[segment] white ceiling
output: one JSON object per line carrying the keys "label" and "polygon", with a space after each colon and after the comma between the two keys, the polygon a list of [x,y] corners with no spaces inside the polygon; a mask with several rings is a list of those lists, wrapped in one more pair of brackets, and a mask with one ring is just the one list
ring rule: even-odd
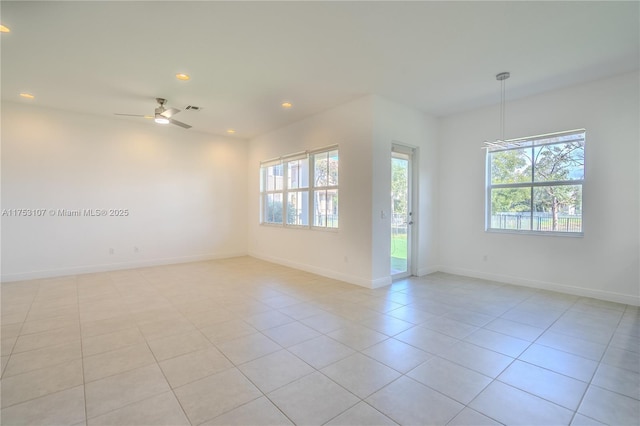
{"label": "white ceiling", "polygon": [[[175,118],[193,125],[192,130],[224,135],[227,128],[237,129],[237,138],[249,138],[367,94],[379,94],[438,117],[499,102],[499,84],[494,77],[498,72],[511,71],[507,86],[508,100],[638,69],[640,63],[639,2],[191,2],[175,1],[109,2],[1,1],[1,22],[13,31],[1,36],[2,99],[111,117],[115,120],[144,120],[116,117],[112,113],[151,114],[155,106],[154,97],[167,97],[169,106],[181,108],[190,104],[205,108],[199,112],[184,111]],[[177,72],[188,72],[193,78],[186,83],[174,79]],[[17,97],[20,92],[32,92],[36,97],[32,102]],[[295,107],[285,112],[279,105],[284,100],[290,100]]]}

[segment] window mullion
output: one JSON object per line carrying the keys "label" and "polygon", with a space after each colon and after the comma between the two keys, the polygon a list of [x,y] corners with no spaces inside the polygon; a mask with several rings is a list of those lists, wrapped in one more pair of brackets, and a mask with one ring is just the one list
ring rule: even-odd
{"label": "window mullion", "polygon": [[308,172],[309,176],[308,185],[309,189],[308,206],[308,214],[309,226],[312,227],[315,225],[314,220],[315,220],[314,211],[313,206],[314,208],[315,186],[315,155],[310,155],[309,166],[309,170]]}
{"label": "window mullion", "polygon": [[282,165],[283,169],[283,180],[282,189],[283,193],[282,198],[282,218],[283,226],[287,226],[288,210],[288,162],[283,161]]}
{"label": "window mullion", "polygon": [[531,160],[532,166],[531,183],[532,185],[530,191],[530,223],[529,230],[533,231],[534,211],[534,189],[533,184],[535,181],[535,150],[533,144],[531,147]]}

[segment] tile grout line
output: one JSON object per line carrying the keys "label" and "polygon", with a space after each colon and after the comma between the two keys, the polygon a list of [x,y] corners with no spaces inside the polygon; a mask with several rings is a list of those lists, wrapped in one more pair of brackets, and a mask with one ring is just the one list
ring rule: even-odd
{"label": "tile grout line", "polygon": [[[57,390],[46,394],[30,398],[10,405],[2,408],[2,410],[42,398],[62,392],[63,392],[76,386],[72,386],[66,388]],[[29,374],[41,370],[59,366],[68,363],[69,361],[64,362],[35,369],[22,372],[8,377],[16,377],[25,374]],[[25,351],[16,353],[16,355],[34,351],[46,349],[51,346],[56,346],[56,344],[39,348],[28,351]],[[5,370],[8,366],[12,355],[13,357],[13,350],[5,367]],[[40,291],[40,284],[37,293],[34,297],[34,301]],[[83,382],[82,380],[83,392],[84,390],[84,373],[83,376]],[[21,330],[26,320],[27,315],[21,326]],[[76,276],[71,276],[76,280],[77,280]],[[77,293],[77,281],[76,283],[76,295]],[[33,304],[31,304],[29,310],[30,311]],[[78,309],[78,319],[79,317],[79,307]],[[2,379],[6,378],[3,375]],[[71,344],[73,342],[66,342]],[[81,368],[82,370],[82,363]]]}
{"label": "tile grout line", "polygon": [[13,352],[20,336],[22,335],[21,332],[24,327],[25,322],[27,322],[27,319],[30,313],[36,298],[41,288],[41,284],[38,284],[37,289],[32,299],[26,314],[23,320],[20,325],[16,339],[11,346],[11,349],[8,356],[7,362],[4,367],[0,376],[4,380],[4,373],[10,362],[13,355]]}
{"label": "tile grout line", "polygon": [[[182,404],[180,400],[176,394],[174,389],[171,385],[155,354],[151,348],[148,341],[147,337],[141,331],[141,334],[147,347],[147,348],[152,355],[156,363],[157,368],[161,373],[168,387],[179,406],[185,418],[191,424],[193,424]],[[151,285],[149,281],[146,277],[142,277],[146,282]],[[157,394],[149,397],[149,399],[161,394]],[[169,303],[174,306],[170,300]],[[187,318],[187,321],[191,322]],[[134,404],[135,402],[131,403]]]}
{"label": "tile grout line", "polygon": [[[555,403],[525,390],[516,387],[498,380],[498,377],[519,359],[522,354],[536,342],[532,341],[518,356],[513,358],[513,359],[501,372],[497,374],[495,378],[492,378],[492,381],[479,392],[466,406],[471,409],[470,404],[474,401],[491,385],[496,382],[503,383],[506,385],[548,402],[558,406],[567,409]],[[552,322],[536,340],[551,328],[569,309],[577,303],[577,300],[564,310],[562,315],[558,316],[555,321]],[[503,314],[497,317],[498,318],[502,318],[503,315],[510,311],[534,296],[533,294],[527,298],[503,313]],[[571,421],[568,423],[570,424],[578,409],[580,405],[578,405],[575,410],[569,410],[573,412],[572,413]],[[482,414],[489,417],[486,413],[480,412]],[[498,421],[497,419],[491,419]],[[525,362],[524,360],[520,362]]]}
{"label": "tile grout line", "polygon": [[77,275],[76,278],[76,294],[78,298],[78,315],[79,329],[80,341],[81,359],[82,381],[83,392],[84,406],[84,422],[87,426],[89,422],[88,416],[87,405],[87,399],[85,379],[84,370],[84,345],[82,337],[82,324],[80,310],[80,306],[79,287],[77,281]]}
{"label": "tile grout line", "polygon": [[[579,410],[591,386],[598,386],[592,384],[594,378],[597,373],[610,346],[612,340],[619,326],[623,316],[627,309],[625,306],[625,309],[618,320],[615,328],[606,345],[605,349],[602,354],[599,361],[597,366],[593,373],[583,394],[579,402],[576,410],[572,418],[572,422]],[[581,414],[582,415],[590,418],[592,417]],[[598,421],[600,420],[594,419]]]}
{"label": "tile grout line", "polygon": [[[260,396],[231,409],[221,413],[211,419],[207,419],[200,423],[201,424],[219,417],[240,407],[255,401],[262,397],[267,398],[286,418],[290,420],[288,416],[275,404],[267,396],[229,357],[213,342],[203,333],[200,328],[195,325],[190,319],[186,318],[198,331],[232,366],[233,367],[223,370],[224,371],[232,370],[232,368],[236,370],[260,392],[262,396]],[[169,386],[189,422],[192,423],[175,392],[173,388],[169,383]],[[196,382],[205,378],[210,377],[219,373],[213,373],[184,384],[180,387]],[[270,355],[269,353],[255,359],[258,359]],[[261,331],[256,329],[257,333],[252,333],[254,334],[261,333]],[[286,350],[285,348],[278,344],[281,348],[281,350]],[[159,367],[164,376],[164,372],[160,366]],[[166,379],[168,384],[169,382],[165,374],[165,381]],[[250,327],[252,325],[247,323]],[[268,338],[270,337],[266,336],[264,337]]]}
{"label": "tile grout line", "polygon": [[[567,306],[562,313],[562,314],[557,317],[535,340],[531,342],[529,346],[523,351],[521,353],[516,359],[519,360],[521,355],[533,345],[536,341],[553,327],[571,308],[575,306],[579,299],[580,298],[576,298],[571,305]],[[580,406],[581,400],[576,406],[575,410],[571,410],[571,418],[569,424],[572,422]],[[561,405],[554,402],[541,397],[525,390],[520,389],[522,391],[523,391],[537,397],[561,407]],[[562,374],[546,368],[545,367],[537,366],[546,370],[551,371],[558,374]],[[521,360],[522,363],[527,361]],[[517,387],[513,386],[514,388],[519,389]],[[587,387],[584,391],[586,392]],[[498,377],[495,378],[498,380]],[[506,384],[510,386],[512,385]]]}
{"label": "tile grout line", "polygon": [[[600,359],[596,368],[590,378],[584,393],[583,392],[582,398],[578,404],[576,410],[571,410],[573,411],[572,416],[573,420],[578,413],[578,410],[588,390],[589,386],[597,386],[592,384],[594,378],[597,373],[598,369],[601,365],[604,358],[609,348],[612,348],[611,343],[614,337],[616,332],[620,327],[620,325],[624,317],[624,313],[630,310],[629,306],[626,306],[623,312],[619,318],[616,326],[612,334],[609,338],[608,342],[605,346],[605,350],[603,352],[600,356]],[[541,336],[548,332],[552,326],[562,319],[573,307],[577,306],[581,299],[575,299],[572,304],[565,309],[562,314],[558,316],[555,321],[554,321],[537,337],[533,340],[529,342],[527,348],[520,352],[519,356],[514,357],[514,360],[506,367],[502,370],[503,372],[513,364],[516,360],[520,360],[522,363],[527,361],[521,361],[519,357],[534,344],[536,344],[535,342],[539,340]],[[86,391],[84,377],[84,348],[82,340],[82,323],[80,323],[81,329],[80,327],[81,341],[81,350],[82,362],[83,386],[85,402],[85,421],[88,422],[87,414],[87,410]],[[207,341],[212,344],[213,347],[220,351],[223,356],[231,363],[237,371],[238,371],[257,388],[253,382],[238,368],[240,364],[236,365],[235,363],[231,362],[229,358],[222,352],[217,348],[216,344],[207,338],[198,327],[195,328],[202,334]],[[151,349],[149,345],[149,341],[144,334],[142,336],[144,339],[147,348],[152,354],[154,358],[156,364],[163,374],[165,380],[168,384],[168,381],[162,369],[159,365],[159,362],[155,354]],[[535,296],[535,294],[533,294],[523,299],[518,303],[514,305],[510,308],[505,311],[501,314],[497,316],[493,313],[494,320],[498,318],[510,311],[531,298]],[[430,387],[430,386],[422,384],[422,383],[408,376],[407,377],[407,373],[399,372],[400,376],[391,382],[386,384],[383,388],[404,376],[421,384],[422,385],[427,387],[441,394],[447,396],[436,389]],[[344,317],[341,318],[345,318],[345,320],[363,327],[374,331],[380,333],[379,331],[369,327],[361,323],[362,317],[357,321],[353,319],[349,319]],[[320,369],[316,369],[315,367],[311,366],[314,372],[318,372],[322,374],[331,381],[342,388],[351,393],[350,391],[334,381],[329,377],[324,374]],[[170,298],[167,298],[166,294],[159,291],[154,287],[154,291],[159,295],[170,302],[173,307],[176,306],[171,302]],[[513,388],[521,390],[524,392],[535,396],[536,397],[549,402],[553,404],[558,405],[554,402],[541,397],[537,395],[532,394],[529,392],[515,387]],[[78,285],[78,278],[79,277],[75,276],[76,284],[75,282],[76,290],[76,296],[80,297],[79,296],[80,289]],[[495,352],[502,355],[502,353],[489,348],[485,348],[478,345],[479,348],[493,352]],[[397,332],[394,336],[390,336],[385,333],[381,333],[386,336],[385,337],[384,341],[394,338],[395,335],[399,334]],[[370,358],[372,357],[362,353],[362,351],[368,348],[362,348],[364,349],[354,351],[356,353],[361,354]],[[257,333],[259,333],[271,340],[272,340],[269,336],[264,334],[262,330],[257,330]],[[327,337],[333,340],[336,340],[327,335],[327,334],[314,329],[314,330]],[[581,355],[572,354],[563,350],[552,348],[553,349],[570,354],[576,356],[581,357]],[[225,413],[233,410],[234,409],[247,404],[255,400],[244,403],[239,406],[235,407],[231,410],[226,411]],[[299,320],[294,318],[294,322],[293,320],[292,323],[296,322],[299,324],[307,326]],[[565,376],[564,374],[553,371],[548,369],[544,367],[536,366],[542,368],[543,368],[549,371]],[[29,312],[32,308],[36,297],[35,295],[29,308]],[[421,326],[422,323],[418,324],[413,324],[409,329]],[[358,304],[358,302],[356,299],[349,301],[347,302],[353,304]],[[367,403],[364,399],[359,397],[356,394],[355,397],[359,399],[359,401]],[[441,314],[433,316],[434,318],[443,317],[447,314]],[[496,331],[496,333],[502,334],[506,336],[511,337],[518,338],[507,334]],[[267,395],[258,388],[263,396],[265,396],[273,404],[273,402],[269,399]],[[283,413],[278,406],[274,404],[275,407],[284,415],[288,418],[285,413]],[[497,377],[491,381],[490,384],[496,381],[503,383],[504,382],[499,381]],[[77,313],[80,317],[80,305],[78,301],[78,309]],[[128,406],[140,401],[135,401],[122,406]],[[288,351],[286,352],[289,353],[288,348],[280,346],[282,350]],[[255,359],[259,359],[270,355],[271,354],[266,354],[259,357]],[[179,403],[183,412],[186,417],[186,413],[184,410],[178,399],[178,403]],[[21,326],[21,331],[26,321],[26,317]],[[173,387],[169,386],[173,393],[177,400],[177,397],[173,391]],[[280,309],[271,307],[271,310],[276,311]],[[461,339],[455,338],[458,342],[457,343],[465,340]],[[386,315],[386,312],[377,312],[382,315]],[[335,418],[345,412],[343,411],[333,418]],[[479,329],[484,329],[486,325],[477,328]],[[374,359],[375,361],[379,362],[384,365],[387,365],[384,363]],[[42,290],[39,286],[37,294]],[[315,299],[307,299],[310,301],[307,303],[310,303]],[[378,342],[370,346],[373,346],[383,342]],[[392,368],[394,371],[398,371],[393,368],[394,367],[388,366],[386,367]],[[414,347],[413,345],[403,342],[403,343],[408,345]],[[468,404],[461,404],[465,407],[468,407]],[[466,342],[472,345],[478,346],[470,342]],[[440,355],[435,354],[434,357],[440,357]],[[190,323],[195,326],[188,318],[187,319]],[[144,399],[142,400],[146,400],[153,397],[153,396]],[[249,297],[253,297],[249,291]],[[456,309],[462,309],[462,307],[456,307]],[[584,311],[578,310],[575,312],[582,312]],[[308,339],[298,343],[306,342]],[[417,348],[419,350],[425,352],[424,350]],[[341,361],[339,359],[333,363]],[[486,414],[480,412],[481,414],[486,416]],[[402,307],[409,306],[407,305],[403,305]],[[469,367],[461,366],[464,368],[468,368]],[[120,288],[116,289],[120,292]],[[195,293],[199,293],[199,291],[195,291]],[[255,299],[255,300],[259,302],[259,299]],[[476,370],[470,369],[472,372]],[[508,387],[512,385],[506,384]],[[145,280],[149,281],[148,280],[145,276]],[[541,294],[541,291],[536,292]],[[297,357],[297,355],[293,354],[292,355]],[[434,331],[439,332],[438,329]],[[471,309],[470,312],[474,312]],[[335,312],[333,315],[337,315]],[[521,340],[527,340],[526,338]],[[612,391],[610,391],[616,393],[618,392]],[[453,399],[453,398],[446,396],[449,398]],[[121,297],[123,295],[120,293]],[[184,316],[182,312],[180,313]],[[343,343],[338,341],[337,341],[339,343]],[[308,374],[313,374],[312,372]],[[208,375],[204,377],[209,377]],[[305,375],[301,377],[306,377]],[[569,375],[565,377],[570,377]],[[349,408],[344,411],[349,410]],[[118,410],[115,409],[111,411]],[[459,414],[459,413],[455,415],[457,416]],[[247,362],[254,361],[252,360]],[[481,374],[485,375],[482,372]],[[336,330],[330,331],[332,332]],[[299,380],[299,378],[295,380]],[[261,397],[255,398],[257,399]],[[472,410],[472,408],[468,408]],[[305,362],[304,360],[301,361]],[[201,290],[204,291],[204,289]],[[15,341],[14,344],[15,347]],[[12,350],[13,353],[13,347]],[[8,366],[8,360],[7,363]],[[277,327],[279,326],[274,326]],[[167,336],[162,336],[165,337]],[[449,361],[452,362],[454,361]],[[534,365],[536,364],[531,364]],[[153,395],[156,396],[158,395]],[[565,408],[567,407],[562,407]],[[478,410],[473,410],[476,411]],[[187,418],[188,420],[188,415]]]}
{"label": "tile grout line", "polygon": [[[91,418],[94,418],[111,413],[125,407],[130,406],[136,403],[147,400],[160,394],[156,394],[140,400],[131,402],[117,408],[112,409]],[[88,383],[93,383],[105,379],[133,371],[137,369],[146,367],[153,364],[150,364],[112,374],[93,380]],[[127,345],[122,348],[118,348],[105,351],[89,356],[89,357],[108,353],[136,345],[137,344]],[[86,383],[83,387],[85,391],[85,423],[88,424],[89,420],[87,408],[86,391]],[[113,285],[121,300],[125,301],[118,287],[110,280],[110,284]],[[153,356],[153,354],[145,339],[145,344]],[[103,333],[96,336],[90,336],[93,337],[103,336],[110,333]],[[84,355],[82,358],[83,372],[84,373]],[[143,339],[146,338],[141,333]],[[84,374],[83,375],[83,384],[84,382]],[[128,315],[131,315],[130,310]],[[136,323],[136,330],[138,327]],[[119,330],[115,332],[121,331]]]}

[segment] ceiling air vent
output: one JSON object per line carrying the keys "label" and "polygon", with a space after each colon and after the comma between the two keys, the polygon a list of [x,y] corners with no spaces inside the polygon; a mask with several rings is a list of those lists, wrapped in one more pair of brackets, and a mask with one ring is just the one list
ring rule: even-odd
{"label": "ceiling air vent", "polygon": [[183,109],[191,111],[199,111],[203,109],[203,108],[198,106],[192,105],[188,105]]}

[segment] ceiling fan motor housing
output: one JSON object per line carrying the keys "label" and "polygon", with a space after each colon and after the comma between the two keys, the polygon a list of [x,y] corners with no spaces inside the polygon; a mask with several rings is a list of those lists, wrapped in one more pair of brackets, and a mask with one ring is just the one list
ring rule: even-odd
{"label": "ceiling fan motor housing", "polygon": [[161,114],[165,111],[164,104],[166,103],[166,99],[162,98],[155,98],[159,105],[160,106],[155,109],[155,113],[156,115]]}

